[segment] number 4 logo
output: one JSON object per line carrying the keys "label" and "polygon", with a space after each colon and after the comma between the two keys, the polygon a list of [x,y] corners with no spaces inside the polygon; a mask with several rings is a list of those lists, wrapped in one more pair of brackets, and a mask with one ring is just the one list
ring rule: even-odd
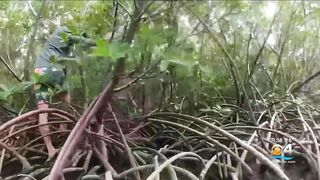
{"label": "number 4 logo", "polygon": [[292,151],[292,144],[288,144],[287,147],[286,145],[283,151],[284,153]]}

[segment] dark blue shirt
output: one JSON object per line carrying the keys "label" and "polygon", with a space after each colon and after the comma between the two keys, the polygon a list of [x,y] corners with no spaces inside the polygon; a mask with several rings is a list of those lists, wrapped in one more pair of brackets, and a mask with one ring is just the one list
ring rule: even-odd
{"label": "dark blue shirt", "polygon": [[35,64],[35,68],[40,67],[52,67],[53,65],[51,58],[53,55],[53,58],[58,59],[58,58],[67,56],[70,52],[72,43],[71,41],[65,42],[65,41],[62,37],[63,32],[67,34],[65,35],[71,35],[71,33],[67,28],[63,26],[56,29],[45,45],[41,52],[37,58]]}

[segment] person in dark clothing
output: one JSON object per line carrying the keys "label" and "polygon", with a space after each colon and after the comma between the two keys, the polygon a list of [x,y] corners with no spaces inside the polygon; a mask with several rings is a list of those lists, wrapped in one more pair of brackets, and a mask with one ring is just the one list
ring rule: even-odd
{"label": "person in dark clothing", "polygon": [[[58,63],[56,63],[59,59],[64,57],[68,57],[71,51],[73,44],[78,43],[82,43],[87,46],[93,46],[96,44],[91,40],[87,39],[77,36],[73,36],[67,27],[63,26],[56,29],[52,35],[48,40],[41,52],[37,58],[34,67],[34,73],[39,77],[39,81],[35,83],[34,88],[34,93],[36,98],[37,104],[38,109],[47,109],[49,106],[49,95],[48,88],[54,88],[58,86],[62,86],[66,78],[66,68]],[[50,159],[54,157],[57,151],[52,144],[50,136],[45,136],[44,141],[47,147],[48,153],[48,158]],[[48,113],[43,113],[39,115],[39,124],[48,124]],[[49,126],[40,126],[39,128],[41,135],[45,135],[49,133]],[[65,102],[70,103],[70,96],[67,92],[63,92],[65,97]],[[67,128],[65,126],[61,126],[62,130]]]}
{"label": "person in dark clothing", "polygon": [[63,26],[58,28],[47,42],[45,46],[42,50],[35,63],[34,68],[34,73],[40,75],[39,83],[35,86],[35,92],[37,104],[45,103],[47,104],[49,100],[48,91],[49,88],[53,88],[57,85],[62,86],[64,81],[66,77],[66,71],[64,67],[56,63],[53,63],[54,59],[56,60],[62,57],[66,57],[70,54],[71,48],[73,44],[71,40],[68,40],[66,43],[62,38],[63,33],[69,37],[71,33],[67,28]]}

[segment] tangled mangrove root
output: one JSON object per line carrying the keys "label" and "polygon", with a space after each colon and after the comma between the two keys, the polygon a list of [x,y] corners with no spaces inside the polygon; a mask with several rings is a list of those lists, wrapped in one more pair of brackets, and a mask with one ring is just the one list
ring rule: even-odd
{"label": "tangled mangrove root", "polygon": [[[96,108],[103,102],[99,96],[78,121],[71,115],[63,111],[49,108],[46,112],[50,114],[49,124],[52,130],[49,135],[53,137],[55,145],[61,149],[57,158],[46,162],[46,149],[37,130],[37,115],[44,112],[37,110],[24,114],[5,123],[0,126],[0,142],[1,152],[0,163],[1,177],[6,180],[23,178],[36,179],[145,179],[190,179],[194,180],[215,179],[300,179],[319,179],[319,166],[320,162],[318,145],[319,133],[320,128],[313,114],[318,111],[312,107],[301,103],[294,99],[289,101],[285,100],[280,103],[274,104],[270,109],[265,103],[265,110],[254,113],[258,115],[256,126],[247,121],[248,111],[243,110],[239,111],[239,119],[235,122],[226,119],[224,115],[217,113],[212,109],[206,109],[197,117],[185,114],[170,112],[156,112],[137,118],[131,119],[127,116],[120,116],[115,107],[108,103],[104,112],[99,112]],[[290,161],[273,159],[271,149],[274,144],[279,144],[284,147],[289,144],[293,146],[283,155],[294,158]],[[68,131],[59,131],[57,127],[62,123],[68,123]]]}

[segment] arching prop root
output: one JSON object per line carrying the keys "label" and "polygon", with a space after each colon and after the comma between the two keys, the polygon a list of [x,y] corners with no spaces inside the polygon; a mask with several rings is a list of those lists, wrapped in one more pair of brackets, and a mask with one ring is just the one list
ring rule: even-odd
{"label": "arching prop root", "polygon": [[[44,144],[42,144],[42,138],[39,133],[38,128],[42,126],[49,125],[53,126],[56,125],[57,127],[61,124],[74,124],[75,120],[73,116],[66,112],[61,110],[51,108],[46,110],[36,110],[28,112],[8,121],[0,126],[0,150],[1,154],[0,169],[0,176],[10,178],[10,175],[22,173],[23,174],[32,171],[34,168],[34,163],[43,163],[47,155]],[[42,113],[49,113],[49,124],[38,124],[38,115]],[[55,134],[59,135],[64,132],[54,131],[47,135]],[[33,159],[39,156],[38,160]],[[53,117],[58,117],[56,118],[53,121]]]}

